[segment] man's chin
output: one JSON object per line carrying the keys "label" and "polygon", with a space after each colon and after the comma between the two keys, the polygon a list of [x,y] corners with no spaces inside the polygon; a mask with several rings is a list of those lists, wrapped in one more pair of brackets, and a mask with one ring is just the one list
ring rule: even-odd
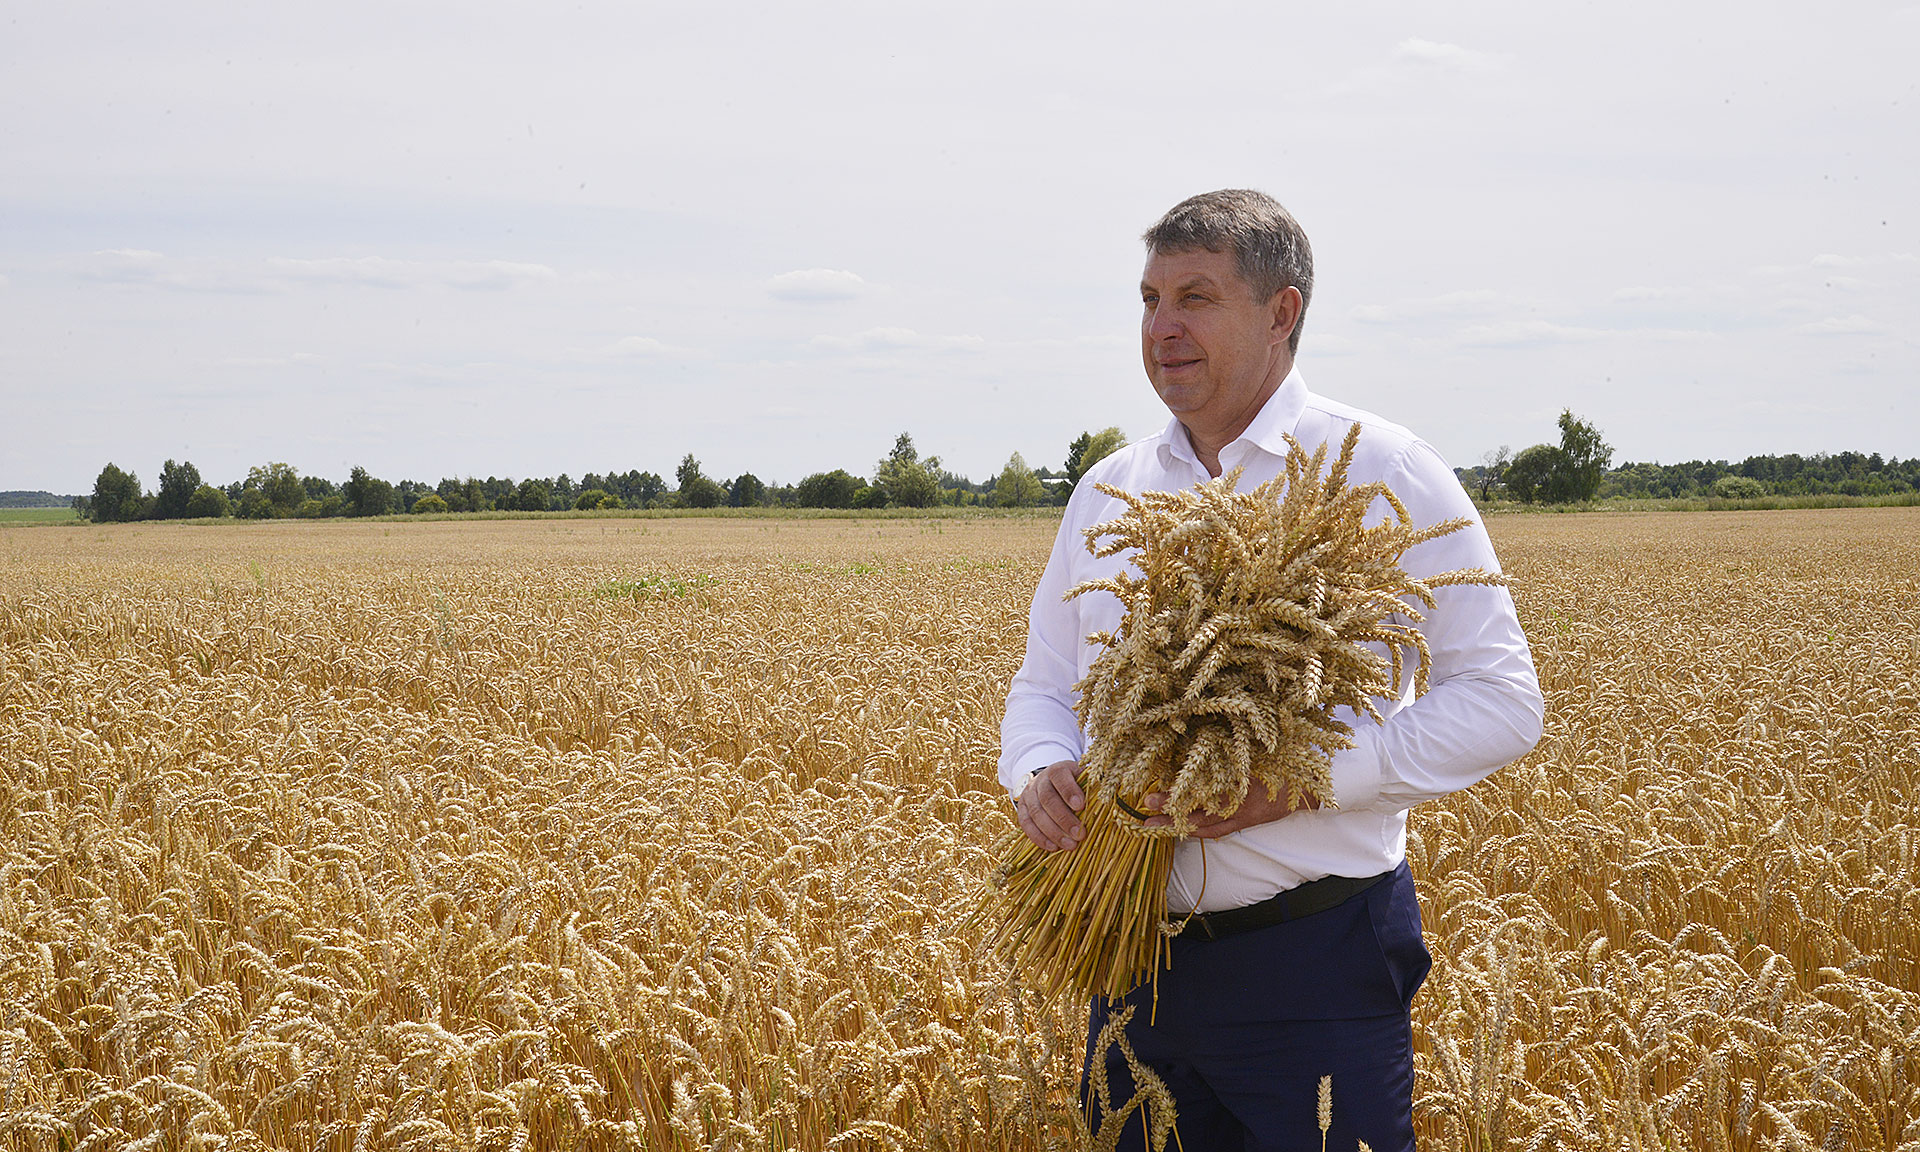
{"label": "man's chin", "polygon": [[1164,384],[1154,381],[1156,392],[1165,407],[1171,412],[1178,415],[1193,411],[1203,406],[1205,398],[1204,389],[1194,385],[1180,384]]}

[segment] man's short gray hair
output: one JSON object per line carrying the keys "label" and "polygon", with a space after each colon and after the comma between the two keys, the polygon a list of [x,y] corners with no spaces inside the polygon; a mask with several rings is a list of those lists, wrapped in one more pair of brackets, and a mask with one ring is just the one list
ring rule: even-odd
{"label": "man's short gray hair", "polygon": [[1311,297],[1313,273],[1310,243],[1297,221],[1273,198],[1256,190],[1228,189],[1196,195],[1173,207],[1141,237],[1151,253],[1173,253],[1203,249],[1234,254],[1237,272],[1262,302],[1289,285],[1299,290],[1302,298],[1302,310],[1289,338],[1289,352],[1297,352],[1306,306]]}

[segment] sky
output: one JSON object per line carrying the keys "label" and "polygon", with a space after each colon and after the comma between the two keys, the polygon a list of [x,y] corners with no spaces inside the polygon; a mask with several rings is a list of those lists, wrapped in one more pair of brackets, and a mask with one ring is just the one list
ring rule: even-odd
{"label": "sky", "polygon": [[1461,466],[1496,448],[1555,440],[1563,408],[1599,426],[1619,463],[1843,451],[1920,455],[1920,4],[1417,3],[731,4],[106,3],[0,3],[0,488],[85,493],[109,460],[155,485],[163,459],[189,460],[218,484],[271,460],[341,482],[356,465],[388,480],[672,470],[690,452],[716,480],[748,471],[773,484],[836,468],[867,475],[902,431],[956,474],[990,479],[1013,454],[1058,469],[1078,433],[1115,424],[1139,439],[1167,420],[1139,366],[1140,233],[1174,202],[1210,188],[1256,187],[1283,201],[1310,235],[1317,265],[1298,363],[1311,389],[1407,425]]}

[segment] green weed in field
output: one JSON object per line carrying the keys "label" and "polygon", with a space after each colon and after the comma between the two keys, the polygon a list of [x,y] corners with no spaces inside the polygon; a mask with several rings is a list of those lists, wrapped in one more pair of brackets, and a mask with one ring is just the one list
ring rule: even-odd
{"label": "green weed in field", "polygon": [[637,600],[684,596],[694,590],[708,587],[718,582],[711,576],[700,573],[686,577],[647,575],[636,580],[615,578],[605,581],[593,588],[590,594],[600,599],[632,599]]}
{"label": "green weed in field", "polygon": [[57,507],[55,508],[0,508],[0,523],[52,524],[78,522],[77,514],[69,507]]}

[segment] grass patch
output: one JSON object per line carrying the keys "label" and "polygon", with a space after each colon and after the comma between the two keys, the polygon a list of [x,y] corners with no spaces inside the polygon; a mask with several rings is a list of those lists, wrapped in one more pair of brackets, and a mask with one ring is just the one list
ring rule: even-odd
{"label": "grass patch", "polygon": [[795,571],[805,574],[816,574],[858,576],[868,576],[877,574],[882,570],[877,562],[853,561],[843,564],[821,564],[810,562],[795,562],[792,566]]}
{"label": "grass patch", "polygon": [[702,573],[686,577],[649,575],[634,579],[610,579],[594,587],[589,594],[598,599],[623,599],[640,600],[684,597],[693,591],[709,587],[717,583],[714,577]]}
{"label": "grass patch", "polygon": [[78,517],[71,507],[41,507],[39,508],[0,508],[0,523],[66,523],[78,521]]}

